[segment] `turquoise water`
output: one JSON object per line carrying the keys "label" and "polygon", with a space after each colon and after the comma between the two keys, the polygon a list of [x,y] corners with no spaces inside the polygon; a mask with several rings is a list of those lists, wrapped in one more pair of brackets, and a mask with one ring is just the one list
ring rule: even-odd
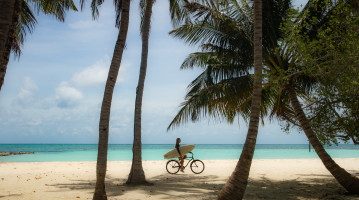
{"label": "turquoise water", "polygon": [[[13,162],[36,162],[59,161],[96,161],[97,155],[97,145],[57,144],[0,144],[0,152],[18,152],[20,151],[35,152],[35,154],[19,155],[0,157],[0,161]],[[309,158],[318,158],[318,157],[312,148],[309,153],[307,144],[305,145],[297,144],[299,145],[283,145],[257,144],[253,159],[286,159]],[[233,159],[238,159],[240,155],[243,145],[239,145],[198,144],[193,151],[195,158],[206,160]],[[327,152],[334,158],[359,158],[359,147],[351,144],[341,144],[343,145],[326,147]],[[127,161],[132,160],[132,145],[114,144],[109,145],[108,160],[111,161]],[[174,144],[168,145],[152,145],[143,145],[143,160],[164,160],[163,155],[170,150],[174,148]]]}

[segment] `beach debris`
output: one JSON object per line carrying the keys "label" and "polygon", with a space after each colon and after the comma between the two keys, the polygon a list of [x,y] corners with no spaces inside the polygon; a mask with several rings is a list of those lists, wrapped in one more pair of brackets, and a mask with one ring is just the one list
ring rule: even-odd
{"label": "beach debris", "polygon": [[2,181],[4,181],[4,178],[1,178]]}
{"label": "beach debris", "polygon": [[80,196],[76,196],[76,198],[80,198]]}

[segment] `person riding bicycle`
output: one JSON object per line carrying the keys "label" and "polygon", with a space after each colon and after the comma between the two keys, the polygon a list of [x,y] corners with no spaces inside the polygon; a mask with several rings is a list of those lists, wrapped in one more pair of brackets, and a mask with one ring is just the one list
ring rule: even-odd
{"label": "person riding bicycle", "polygon": [[179,144],[181,141],[181,139],[179,138],[176,139],[176,143],[175,147],[177,150],[179,154],[180,164],[181,164],[180,169],[181,172],[184,172],[183,166],[184,162],[184,160],[187,156],[186,155],[182,155],[179,148],[180,148],[180,144]]}

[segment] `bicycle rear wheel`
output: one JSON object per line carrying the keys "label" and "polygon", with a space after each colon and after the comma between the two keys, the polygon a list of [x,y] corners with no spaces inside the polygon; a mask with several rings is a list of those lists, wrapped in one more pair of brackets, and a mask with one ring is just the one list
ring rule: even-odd
{"label": "bicycle rear wheel", "polygon": [[166,165],[166,169],[168,173],[172,174],[176,174],[180,169],[180,163],[178,161],[174,160],[169,160]]}
{"label": "bicycle rear wheel", "polygon": [[195,160],[191,163],[190,167],[193,173],[198,174],[202,173],[204,171],[205,167],[204,163],[200,160]]}

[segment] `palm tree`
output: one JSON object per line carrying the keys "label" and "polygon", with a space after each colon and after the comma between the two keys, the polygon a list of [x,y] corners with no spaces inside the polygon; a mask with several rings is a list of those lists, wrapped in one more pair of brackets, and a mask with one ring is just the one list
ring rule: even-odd
{"label": "palm tree", "polygon": [[249,173],[250,169],[255,148],[258,131],[259,120],[260,114],[260,110],[262,87],[262,4],[261,0],[254,0],[254,45],[253,43],[254,51],[254,83],[252,95],[251,111],[249,124],[248,131],[241,155],[239,160],[232,174],[229,178],[224,186],[221,190],[218,195],[218,199],[229,200],[242,199],[245,193],[246,188],[248,181]]}
{"label": "palm tree", "polygon": [[[119,32],[114,51],[108,75],[107,79],[102,103],[99,126],[99,137],[98,152],[96,170],[96,181],[95,190],[93,198],[95,200],[106,200],[107,198],[105,186],[105,181],[107,166],[108,139],[109,135],[109,126],[111,106],[113,93],[121,63],[123,53],[125,46],[127,35],[129,22],[130,0],[115,0],[116,18],[116,26],[119,27]],[[99,2],[95,0],[93,0],[91,5],[92,9],[92,15],[95,20],[99,15],[98,7],[102,5],[103,1]],[[81,6],[84,7],[84,0],[81,0]]]}
{"label": "palm tree", "polygon": [[69,10],[73,10],[77,11],[77,9],[73,1],[74,0],[66,0],[62,1],[54,0],[13,0],[11,1],[5,0],[1,2],[5,5],[1,5],[2,10],[0,18],[5,20],[1,22],[0,51],[0,91],[4,82],[6,71],[10,56],[10,52],[13,51],[15,55],[19,57],[21,54],[21,47],[24,43],[25,37],[27,33],[32,33],[34,29],[37,22],[32,10],[55,16],[59,20],[64,22],[65,12]]}
{"label": "palm tree", "polygon": [[330,156],[325,150],[322,144],[318,139],[311,127],[309,121],[306,116],[297,97],[297,95],[293,86],[292,79],[286,86],[286,91],[290,98],[290,100],[295,112],[295,114],[302,128],[314,149],[326,168],[345,189],[349,192],[355,194],[359,194],[359,179],[349,173],[344,169],[339,166]]}
{"label": "palm tree", "polygon": [[147,69],[148,49],[152,9],[155,0],[145,0],[140,1],[140,5],[142,13],[141,14],[141,25],[142,47],[140,70],[138,85],[136,91],[135,111],[134,124],[134,131],[133,154],[133,159],[131,168],[130,173],[128,179],[126,183],[129,184],[142,184],[147,183],[142,165],[142,159],[141,124],[142,102],[144,87],[145,78]]}
{"label": "palm tree", "polygon": [[[133,155],[133,159],[131,168],[130,173],[126,184],[146,184],[148,183],[145,178],[145,174],[142,165],[142,153],[141,130],[142,101],[143,95],[145,78],[147,69],[148,49],[148,44],[150,29],[152,10],[153,5],[155,2],[155,0],[140,0],[141,20],[141,25],[142,47],[141,59],[139,79],[138,84],[136,91],[135,111],[134,124],[134,130]],[[183,9],[186,3],[186,0],[169,0],[170,6],[170,12],[171,20],[174,26],[185,20],[186,16],[185,10]]]}
{"label": "palm tree", "polygon": [[13,1],[2,0],[0,5],[1,9],[1,20],[0,25],[1,25],[0,52],[0,90],[1,90],[4,80],[5,75],[10,52],[13,38],[18,19],[19,14],[21,7],[21,0],[11,0]]}
{"label": "palm tree", "polygon": [[[192,44],[202,42],[202,52],[191,54],[184,62],[181,68],[197,66],[204,68],[204,72],[189,85],[190,89],[180,111],[171,123],[170,127],[186,122],[190,116],[193,121],[207,115],[214,117],[222,116],[231,122],[237,113],[248,118],[248,102],[252,87],[251,76],[247,73],[251,65],[246,58],[253,58],[246,49],[251,49],[251,13],[249,4],[238,5],[237,1],[228,1],[229,5],[222,9],[196,4],[189,7],[194,16],[202,20],[198,22],[187,21],[184,25],[171,32],[175,36],[181,38]],[[308,94],[310,90],[316,83],[315,77],[307,76],[301,72],[302,67],[297,63],[295,53],[286,49],[276,50],[282,48],[280,42],[284,34],[279,28],[288,13],[290,6],[290,1],[279,1],[263,2],[265,17],[263,24],[263,44],[265,71],[267,76],[262,95],[261,117],[270,112],[271,117],[276,116],[281,119],[295,123],[304,119],[295,116],[300,116],[297,105],[292,95],[298,96],[289,90],[286,81],[271,82],[271,77],[280,77],[284,80],[293,79],[293,86],[298,95]],[[357,193],[358,182],[356,177],[352,176],[334,162],[325,151],[320,142],[315,142],[316,135],[308,133],[309,126],[302,127],[313,146],[316,146],[318,155],[340,184],[352,193]],[[329,14],[320,10],[311,10],[310,1],[305,8],[314,16]],[[315,30],[304,30],[315,36]],[[240,88],[235,88],[236,84],[240,84]],[[291,101],[293,108],[288,105]],[[305,123],[300,122],[303,126]]]}
{"label": "palm tree", "polygon": [[13,9],[17,6],[14,4],[20,4],[15,0],[1,0],[0,3],[0,9],[1,13],[0,18],[0,54],[2,55],[6,48],[5,48],[9,30],[11,25],[12,23],[13,25],[13,13],[15,9]]}

